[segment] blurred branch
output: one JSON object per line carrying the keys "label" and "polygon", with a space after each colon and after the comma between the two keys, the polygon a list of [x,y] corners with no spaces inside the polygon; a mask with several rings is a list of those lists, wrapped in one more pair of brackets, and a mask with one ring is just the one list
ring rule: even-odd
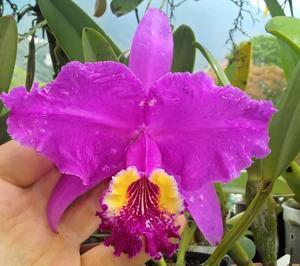
{"label": "blurred branch", "polygon": [[19,22],[24,16],[25,15],[32,11],[34,11],[34,7],[31,5],[27,5],[23,7],[22,7],[20,11],[16,14],[17,16],[17,22]]}
{"label": "blurred branch", "polygon": [[244,31],[243,26],[243,22],[245,18],[245,15],[249,16],[254,24],[256,20],[252,13],[247,7],[251,6],[249,0],[228,0],[238,7],[238,13],[235,19],[234,20],[232,28],[229,31],[229,37],[226,41],[226,44],[231,43],[233,48],[235,49],[236,48],[236,44],[234,40],[234,36],[236,32],[240,32],[243,36],[251,37]]}
{"label": "blurred branch", "polygon": [[47,23],[47,22],[48,21],[44,20],[38,23],[34,26],[26,33],[20,36],[19,41],[20,42],[32,35],[40,28],[44,27]]}
{"label": "blurred branch", "polygon": [[[5,2],[9,5],[10,9],[14,12],[11,14],[16,15],[18,11],[18,7],[17,4],[16,4],[10,0],[5,0]],[[0,3],[0,9],[1,11],[0,16],[2,16],[4,11],[4,4],[3,0],[1,0]]]}
{"label": "blurred branch", "polygon": [[135,8],[134,12],[135,10],[135,14],[137,22],[138,24],[140,22],[139,13],[138,12],[138,8]]}
{"label": "blurred branch", "polygon": [[[169,15],[170,20],[173,19],[174,19],[174,13],[175,9],[181,5],[188,0],[182,0],[177,3],[175,0],[168,0],[167,3],[167,12]],[[193,1],[197,1],[199,0],[195,0]]]}
{"label": "blurred branch", "polygon": [[10,0],[6,0],[6,1],[9,5],[12,10],[13,10],[13,14],[17,13],[18,9],[18,6]]}
{"label": "blurred branch", "polygon": [[31,39],[29,43],[29,50],[28,54],[27,65],[26,82],[26,88],[29,92],[31,88],[34,80],[35,70],[35,37],[33,33],[31,36]]}
{"label": "blurred branch", "polygon": [[[231,43],[233,48],[235,48],[236,44],[234,38],[235,33],[238,32],[245,36],[250,37],[247,33],[243,28],[243,21],[249,16],[252,21],[254,25],[256,21],[256,20],[249,7],[251,7],[251,4],[249,0],[228,0],[231,2],[236,6],[238,7],[238,13],[236,17],[234,19],[232,28],[229,31],[229,36],[227,40],[226,39],[226,44]],[[184,3],[188,1],[189,0],[166,0],[167,2],[166,11],[170,19],[171,20],[175,18],[175,9],[182,5]],[[192,0],[195,1],[201,1],[199,0]],[[163,3],[165,2],[164,0]]]}

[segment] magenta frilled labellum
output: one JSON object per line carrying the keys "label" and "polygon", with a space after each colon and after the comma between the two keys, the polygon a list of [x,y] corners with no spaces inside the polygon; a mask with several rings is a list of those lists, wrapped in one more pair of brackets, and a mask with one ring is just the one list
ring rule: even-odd
{"label": "magenta frilled labellum", "polygon": [[56,79],[41,89],[36,84],[31,92],[27,92],[25,87],[19,87],[1,96],[5,105],[10,111],[8,122],[8,130],[12,138],[27,146],[32,147],[55,163],[63,175],[53,192],[48,205],[48,216],[51,227],[55,230],[64,211],[72,201],[107,178],[112,178],[109,188],[99,201],[102,208],[98,213],[101,218],[100,229],[111,231],[111,235],[105,240],[105,245],[114,245],[116,256],[124,252],[131,257],[137,254],[144,244],[146,252],[156,259],[163,253],[170,255],[176,250],[177,245],[169,241],[170,237],[179,237],[173,222],[177,215],[187,209],[210,244],[216,244],[222,239],[223,229],[220,207],[213,183],[217,181],[226,182],[238,176],[241,170],[250,166],[253,158],[262,158],[269,154],[268,141],[268,124],[272,115],[275,111],[271,102],[253,100],[240,90],[231,86],[219,87],[204,73],[170,73],[173,50],[172,31],[166,15],[157,9],[149,9],[139,25],[133,40],[130,56],[129,67],[115,62],[84,63],[72,62],[64,66]]}

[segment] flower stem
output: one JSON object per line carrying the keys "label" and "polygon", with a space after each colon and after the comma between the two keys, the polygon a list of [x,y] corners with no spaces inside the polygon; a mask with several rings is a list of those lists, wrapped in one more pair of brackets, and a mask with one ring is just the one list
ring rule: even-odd
{"label": "flower stem", "polygon": [[215,183],[215,189],[216,191],[220,202],[222,215],[222,219],[224,227],[225,230],[226,221],[227,212],[226,203],[226,197],[222,187],[220,183],[216,182],[218,183]]}
{"label": "flower stem", "polygon": [[[229,251],[228,253],[232,260],[239,265],[247,266],[251,266],[254,265],[250,259],[248,255],[244,250],[240,243],[236,242]],[[226,219],[227,214],[226,201],[226,197],[222,187],[220,183],[215,183],[215,188],[218,195],[222,211],[222,216],[224,227],[224,231],[227,232]]]}
{"label": "flower stem", "polygon": [[162,257],[159,261],[155,261],[155,264],[158,266],[167,266],[167,264],[164,258]]}
{"label": "flower stem", "polygon": [[225,254],[231,249],[235,242],[239,239],[243,232],[247,230],[261,210],[268,197],[272,190],[273,182],[268,184],[263,184],[262,188],[256,195],[244,214],[234,227],[230,230],[228,232],[223,239],[216,249],[210,257],[205,263],[204,265],[212,266],[217,265],[222,259]]}
{"label": "flower stem", "polygon": [[[271,195],[269,195],[267,200],[263,207],[263,209],[257,216],[253,222],[251,229],[253,233],[254,242],[262,263],[269,266],[276,265],[278,246],[277,222],[276,205],[275,201]],[[261,161],[256,161],[248,170],[248,179],[246,187],[246,202],[248,206],[259,190],[262,182],[261,165]]]}
{"label": "flower stem", "polygon": [[195,223],[193,221],[191,225],[186,225],[180,241],[179,248],[177,255],[176,266],[184,266],[185,264],[185,254],[193,238],[195,231],[197,227]]}

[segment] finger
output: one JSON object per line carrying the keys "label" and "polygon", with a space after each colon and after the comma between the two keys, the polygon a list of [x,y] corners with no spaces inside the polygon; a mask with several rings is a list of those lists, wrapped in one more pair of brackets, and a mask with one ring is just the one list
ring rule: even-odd
{"label": "finger", "polygon": [[142,265],[150,259],[150,256],[144,252],[141,252],[134,257],[130,259],[128,257],[126,254],[122,254],[118,257],[113,254],[114,250],[112,247],[107,247],[102,244],[100,245],[95,247],[89,250],[81,256],[81,265],[84,266],[125,266],[123,265],[130,266],[140,266]]}
{"label": "finger", "polygon": [[49,198],[55,186],[59,180],[62,175],[58,170],[57,168],[52,168],[35,183],[33,185],[26,188],[28,191],[38,198],[43,198],[44,202],[48,203]]}
{"label": "finger", "polygon": [[40,155],[35,151],[33,149],[27,148],[14,141],[10,141],[0,146],[0,178],[4,179],[9,182],[17,186],[22,187],[27,187],[35,182],[52,168],[54,167],[54,164],[44,157]]}
{"label": "finger", "polygon": [[[149,255],[144,252],[146,251],[142,251],[137,255],[130,259],[128,257],[125,253],[118,257],[113,254],[114,250],[112,247],[106,247],[102,244],[89,250],[81,256],[81,262],[83,266],[125,266],[123,265],[130,266],[141,266],[150,259]],[[184,215],[180,215],[175,221],[175,225],[180,225],[179,231],[179,235],[183,232],[186,222]]]}
{"label": "finger", "polygon": [[109,180],[102,182],[96,187],[79,198],[69,207],[63,216],[60,224],[58,228],[58,232],[62,233],[65,237],[71,238],[79,244],[86,240],[91,234],[95,232],[99,225],[100,221],[99,217],[96,216],[96,212],[100,210],[99,198],[104,191],[108,188]]}
{"label": "finger", "polygon": [[176,219],[174,223],[175,226],[179,226],[178,232],[180,236],[182,234],[184,229],[186,225],[186,219],[184,215],[179,215]]}
{"label": "finger", "polygon": [[80,253],[81,255],[88,251],[89,250],[101,244],[97,242],[98,243],[94,243],[84,244],[80,245]]}

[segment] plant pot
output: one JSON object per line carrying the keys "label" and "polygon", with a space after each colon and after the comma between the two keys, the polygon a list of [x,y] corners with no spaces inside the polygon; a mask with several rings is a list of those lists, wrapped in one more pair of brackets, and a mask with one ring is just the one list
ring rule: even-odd
{"label": "plant pot", "polygon": [[294,200],[290,199],[282,204],[283,210],[283,217],[285,225],[285,233],[286,253],[291,255],[291,263],[300,263],[300,254],[299,250],[300,244],[300,207],[298,203]]}

